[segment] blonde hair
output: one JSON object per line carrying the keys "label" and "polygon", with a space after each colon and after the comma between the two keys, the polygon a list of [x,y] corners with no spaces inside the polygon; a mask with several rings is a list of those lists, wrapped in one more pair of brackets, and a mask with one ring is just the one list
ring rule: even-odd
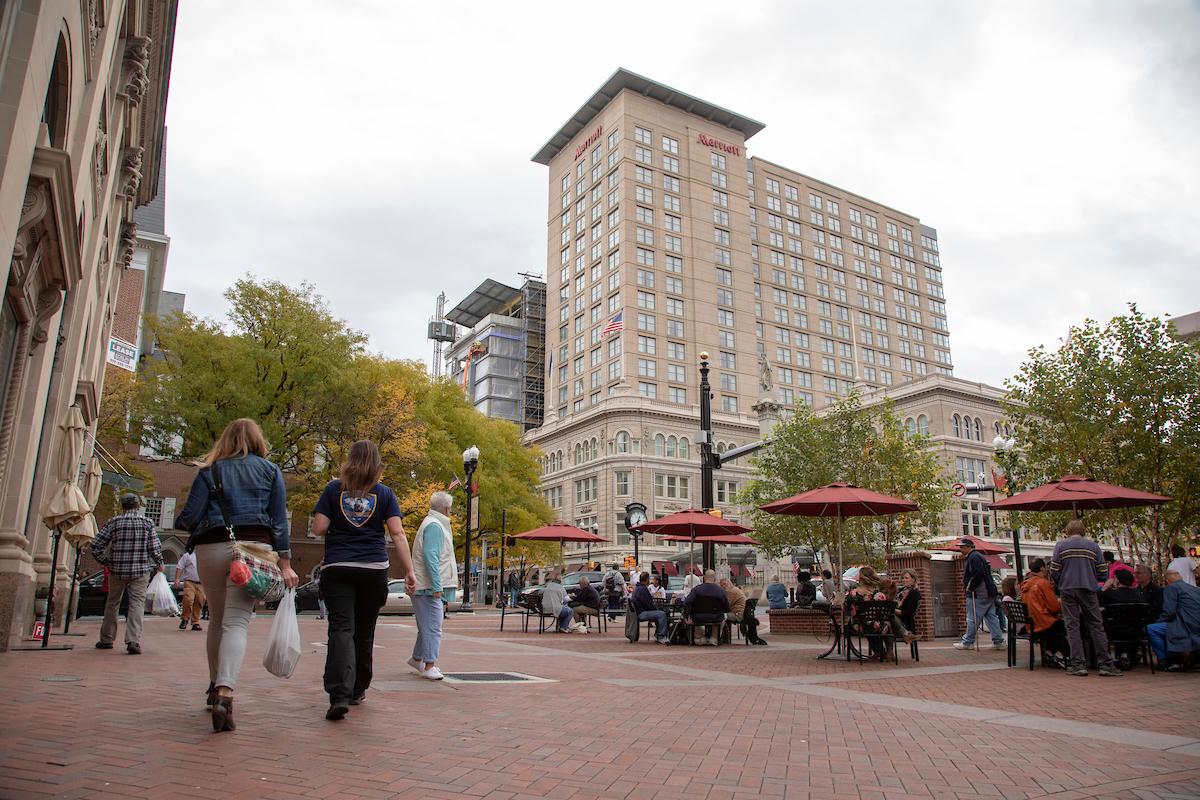
{"label": "blonde hair", "polygon": [[342,465],[340,472],[341,488],[354,496],[361,496],[374,487],[382,475],[383,465],[377,446],[369,440],[360,440],[352,445],[346,461]]}
{"label": "blonde hair", "polygon": [[210,466],[218,460],[243,457],[249,454],[253,454],[266,458],[269,450],[269,446],[259,426],[253,419],[242,418],[230,422],[225,428],[203,460],[204,466]]}

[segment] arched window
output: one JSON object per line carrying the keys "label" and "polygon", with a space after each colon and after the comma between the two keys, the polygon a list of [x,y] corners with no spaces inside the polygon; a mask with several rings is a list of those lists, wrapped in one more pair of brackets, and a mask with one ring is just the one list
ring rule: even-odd
{"label": "arched window", "polygon": [[615,436],[615,452],[618,454],[625,454],[629,453],[629,449],[630,437],[628,432],[624,431],[618,431]]}
{"label": "arched window", "polygon": [[1009,424],[1005,423],[1003,427],[1004,427],[1004,435],[1008,438],[1012,438],[1012,432],[1010,428]]}
{"label": "arched window", "polygon": [[44,101],[41,120],[47,127],[51,147],[65,150],[67,135],[67,122],[69,118],[70,80],[69,47],[64,36],[60,36]]}
{"label": "arched window", "polygon": [[576,443],[574,450],[574,463],[578,464],[582,463],[583,459],[583,452],[581,443]]}
{"label": "arched window", "polygon": [[962,429],[961,420],[958,414],[954,414],[952,417],[952,428],[954,436],[962,438]]}
{"label": "arched window", "polygon": [[982,422],[977,416],[974,420],[974,438],[978,441],[982,441]]}
{"label": "arched window", "polygon": [[598,442],[597,438],[593,437],[590,441],[590,460],[596,459],[599,455],[598,446]]}
{"label": "arched window", "polygon": [[927,416],[922,414],[917,417],[917,427],[918,431],[921,435],[928,436],[930,432],[929,420]]}
{"label": "arched window", "polygon": [[677,441],[676,437],[672,435],[667,438],[666,443],[666,456],[673,458],[677,456]]}
{"label": "arched window", "polygon": [[655,456],[664,456],[666,449],[666,442],[665,437],[661,434],[656,434],[654,440]]}
{"label": "arched window", "polygon": [[713,450],[718,453],[724,453],[726,448],[724,442],[718,442]]}
{"label": "arched window", "polygon": [[917,427],[916,420],[912,418],[907,418],[904,423],[906,431],[909,435],[915,435],[917,431]]}
{"label": "arched window", "polygon": [[681,437],[679,441],[678,450],[678,457],[681,459],[686,459],[690,458],[690,454],[689,450],[690,446],[689,440],[685,437]]}
{"label": "arched window", "polygon": [[564,466],[564,453],[561,449],[557,452],[556,463],[556,470],[561,470]]}

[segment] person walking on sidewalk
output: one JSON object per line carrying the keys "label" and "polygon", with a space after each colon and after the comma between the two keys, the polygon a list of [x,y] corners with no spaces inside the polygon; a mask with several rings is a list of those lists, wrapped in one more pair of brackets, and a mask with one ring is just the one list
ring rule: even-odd
{"label": "person walking on sidewalk", "polygon": [[199,623],[205,601],[205,597],[199,577],[196,559],[193,553],[185,551],[181,556],[177,564],[174,588],[178,590],[182,583],[183,591],[183,600],[181,610],[180,630],[186,630],[190,619],[192,631],[198,631],[203,630]]}
{"label": "person walking on sidewalk", "polygon": [[379,481],[384,467],[376,444],[363,439],[353,444],[339,476],[326,486],[313,511],[313,533],[326,539],[319,591],[325,600],[328,618],[328,637],[324,684],[330,703],[325,719],[338,720],[344,718],[350,705],[360,705],[372,680],[374,637],[379,610],[387,600],[389,562],[386,536],[391,536],[406,582],[414,584],[413,567],[398,501],[393,491]]}
{"label": "person walking on sidewalk", "polygon": [[1066,672],[1070,676],[1086,676],[1088,671],[1081,630],[1085,623],[1093,645],[1101,676],[1119,676],[1123,674],[1114,664],[1110,653],[1098,599],[1098,584],[1108,578],[1108,568],[1097,543],[1085,536],[1083,522],[1074,518],[1065,526],[1065,537],[1056,544],[1051,560],[1050,572],[1058,588],[1069,646],[1071,662]]}
{"label": "person walking on sidewalk", "polygon": [[444,677],[437,665],[440,655],[445,604],[456,599],[458,570],[455,555],[449,514],[453,503],[453,496],[444,491],[436,491],[431,495],[429,512],[418,529],[413,543],[413,576],[407,583],[418,631],[412,654],[407,663],[423,677],[430,680],[440,680]]}
{"label": "person walking on sidewalk", "polygon": [[966,596],[966,631],[959,642],[952,645],[959,650],[969,650],[974,647],[980,621],[985,624],[993,643],[993,649],[999,650],[1005,647],[1004,630],[1000,623],[996,608],[997,589],[991,575],[990,567],[985,557],[976,550],[972,539],[963,537],[958,544],[960,551],[964,557],[963,585]]}
{"label": "person walking on sidewalk", "polygon": [[141,503],[138,495],[128,494],[121,498],[122,513],[108,520],[91,544],[91,552],[97,562],[108,568],[108,591],[97,649],[112,649],[117,630],[117,617],[122,593],[127,594],[125,638],[127,654],[140,655],[146,592],[151,575],[163,570],[161,544],[153,523],[140,512]]}
{"label": "person walking on sidewalk", "polygon": [[266,459],[269,447],[257,422],[243,417],[228,424],[203,460],[204,465],[192,483],[186,505],[176,521],[176,528],[191,532],[186,549],[195,552],[200,579],[206,593],[211,616],[205,646],[210,682],[207,694],[214,732],[234,731],[233,696],[246,648],[249,625],[256,601],[245,589],[229,581],[229,572],[235,541],[264,543],[273,549],[285,586],[295,588],[299,580],[290,563],[290,546],[285,487],[281,468]]}

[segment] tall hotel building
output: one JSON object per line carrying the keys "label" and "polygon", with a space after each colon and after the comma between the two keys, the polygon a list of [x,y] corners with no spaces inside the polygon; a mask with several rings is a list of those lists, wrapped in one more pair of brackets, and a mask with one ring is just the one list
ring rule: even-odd
{"label": "tall hotel building", "polygon": [[[622,513],[629,501],[644,502],[651,517],[699,504],[699,353],[711,355],[715,444],[718,451],[760,439],[759,414],[804,403],[821,409],[854,388],[883,390],[933,374],[951,375],[952,365],[936,233],[914,217],[769,161],[747,157],[746,143],[764,124],[624,70],[618,70],[533,157],[549,168],[546,418],[526,439],[544,451],[543,491],[561,520],[597,530],[616,544],[610,556],[632,552]],[[750,473],[745,463],[732,463],[716,473],[716,505],[723,508]],[[673,552],[648,541],[643,563]]]}

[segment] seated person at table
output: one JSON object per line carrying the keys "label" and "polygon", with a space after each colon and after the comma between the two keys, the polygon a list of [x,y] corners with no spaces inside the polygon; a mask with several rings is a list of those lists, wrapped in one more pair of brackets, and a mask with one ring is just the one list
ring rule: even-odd
{"label": "seated person at table", "polygon": [[1024,582],[1020,585],[1021,601],[1025,603],[1032,621],[1033,632],[1039,636],[1043,644],[1043,666],[1065,668],[1069,662],[1067,653],[1066,629],[1062,617],[1061,603],[1048,576],[1046,562],[1041,558],[1037,558],[1030,564],[1030,570]]}
{"label": "seated person at table", "polygon": [[1148,605],[1148,619],[1152,621],[1157,620],[1161,614],[1162,606],[1162,588],[1157,584],[1149,567],[1145,565],[1138,565],[1135,570],[1136,587],[1142,595],[1143,599]]}
{"label": "seated person at table", "polygon": [[800,571],[797,576],[796,605],[803,608],[811,607],[816,598],[816,588],[811,581],[811,574],[807,571]]}
{"label": "seated person at table", "polygon": [[787,589],[781,581],[778,576],[774,576],[764,589],[763,598],[771,609],[783,609],[787,608],[788,600],[788,594]]}
{"label": "seated person at table", "polygon": [[899,603],[898,610],[898,616],[903,627],[915,637],[916,622],[915,615],[920,603],[922,596],[918,586],[918,579],[914,570],[906,569],[901,574],[901,585],[897,595]]}
{"label": "seated person at table", "polygon": [[1001,600],[1019,600],[1019,590],[1016,578],[1013,576],[1009,576],[1002,579],[1000,586],[1000,590]]}
{"label": "seated person at table", "polygon": [[882,632],[881,624],[876,622],[865,623],[859,617],[858,607],[863,603],[888,599],[882,590],[881,581],[874,569],[869,566],[864,566],[859,570],[857,585],[847,593],[843,603],[843,615],[851,632],[860,632],[867,637],[872,655],[883,661],[887,655],[887,646],[878,634]]}
{"label": "seated person at table", "polygon": [[1141,648],[1138,643],[1141,639],[1142,627],[1148,622],[1155,621],[1149,617],[1149,607],[1146,603],[1141,591],[1133,586],[1134,575],[1131,570],[1122,568],[1112,573],[1114,586],[1098,593],[1101,607],[1116,605],[1136,605],[1142,607],[1142,613],[1124,625],[1110,627],[1106,624],[1106,629],[1110,642],[1114,639],[1124,640],[1114,647],[1120,668],[1126,670],[1139,662]]}
{"label": "seated person at table", "polygon": [[[661,584],[661,578],[656,574],[649,576],[649,581],[648,590],[652,599],[667,599],[667,595],[666,591]],[[634,591],[637,590],[635,585]]]}
{"label": "seated person at table", "polygon": [[894,637],[901,639],[906,643],[910,642],[916,637],[904,624],[899,613],[899,602],[898,598],[899,588],[894,580],[884,578],[881,582],[881,590],[885,598],[897,604],[897,611],[893,615],[891,623],[891,631]]}
{"label": "seated person at table", "polygon": [[667,617],[666,612],[656,606],[649,587],[651,578],[647,572],[641,572],[630,599],[630,606],[636,615],[639,622],[652,621],[656,623],[656,631],[655,640],[662,645],[670,642],[667,632]]}
{"label": "seated person at table", "polygon": [[1116,573],[1119,571],[1127,571],[1133,574],[1133,567],[1117,559],[1112,551],[1104,551],[1102,555],[1108,568],[1108,578],[1104,583],[1102,588],[1106,590],[1117,587]]}
{"label": "seated person at table", "polygon": [[[686,624],[705,624],[705,636],[702,644],[709,645],[716,645],[712,638],[712,627],[721,625],[730,609],[730,605],[726,594],[716,582],[716,574],[714,570],[708,570],[704,573],[703,582],[691,590],[683,602],[683,618]],[[692,614],[692,608],[699,597],[708,597],[718,601],[721,609],[719,614]]]}
{"label": "seated person at table", "polygon": [[570,603],[575,622],[582,622],[584,616],[599,616],[599,610],[601,603],[599,594],[586,577],[581,576],[578,588],[574,593],[574,601]]}
{"label": "seated person at table", "polygon": [[573,614],[572,609],[568,606],[567,593],[561,583],[559,575],[553,575],[542,589],[541,600],[541,608],[543,613],[557,616],[557,632],[568,633],[572,628],[572,622]]}
{"label": "seated person at table", "polygon": [[831,571],[827,569],[821,571],[821,585],[819,591],[825,604],[832,604],[835,598],[837,589]]}
{"label": "seated person at table", "polygon": [[683,589],[685,593],[689,592],[702,582],[701,578],[697,575],[694,567],[689,567],[686,572],[683,582]]}
{"label": "seated person at table", "polygon": [[1166,575],[1167,584],[1163,590],[1163,605],[1161,615],[1158,621],[1147,626],[1147,633],[1160,662],[1171,659],[1172,663],[1164,668],[1168,671],[1176,671],[1188,668],[1195,664],[1196,651],[1200,651],[1200,589],[1185,582],[1179,570],[1167,570]]}

